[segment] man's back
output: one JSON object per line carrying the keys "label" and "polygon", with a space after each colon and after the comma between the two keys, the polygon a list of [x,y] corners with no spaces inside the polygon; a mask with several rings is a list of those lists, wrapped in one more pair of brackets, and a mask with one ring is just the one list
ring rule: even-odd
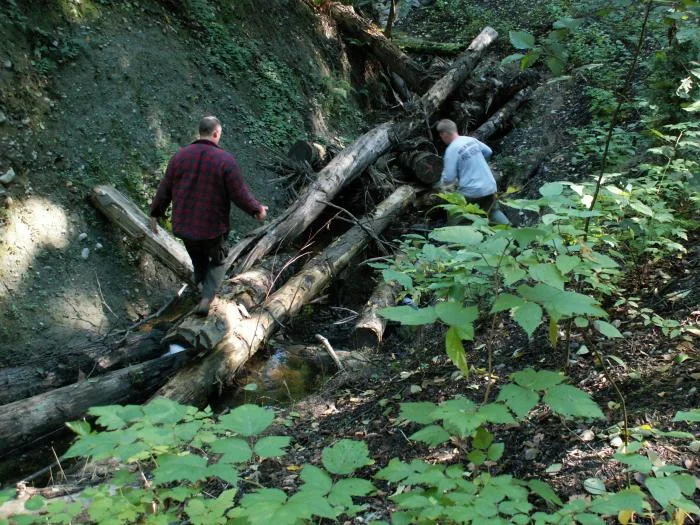
{"label": "man's back", "polygon": [[444,156],[444,168],[443,183],[457,182],[459,192],[469,198],[478,198],[493,194],[497,191],[496,182],[486,160],[492,153],[490,148],[475,138],[464,136],[458,136],[449,145]]}
{"label": "man's back", "polygon": [[165,176],[152,205],[152,215],[161,217],[171,200],[173,205],[172,221],[173,231],[177,236],[186,239],[212,239],[229,231],[230,202],[232,201],[244,211],[252,215],[259,211],[260,205],[250,192],[243,178],[234,156],[222,149],[209,140],[201,139],[179,150],[170,161]]}

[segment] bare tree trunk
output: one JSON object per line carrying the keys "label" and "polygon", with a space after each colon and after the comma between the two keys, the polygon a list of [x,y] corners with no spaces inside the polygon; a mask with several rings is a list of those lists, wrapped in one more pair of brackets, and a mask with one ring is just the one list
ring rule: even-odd
{"label": "bare tree trunk", "polygon": [[[268,298],[260,309],[253,315],[230,324],[225,337],[212,353],[199,362],[183,370],[158,391],[157,395],[164,396],[182,403],[201,405],[205,404],[215,386],[227,383],[241,366],[253,355],[274,330],[276,325],[297,314],[301,308],[324,289],[336,274],[364,249],[371,237],[370,232],[378,234],[415,198],[415,190],[409,186],[402,186],[380,204],[370,216],[341,236],[321,253],[310,260],[303,269]],[[240,315],[234,312],[233,316]]]}
{"label": "bare tree trunk", "polygon": [[66,422],[82,417],[89,407],[103,405],[118,404],[142,400],[162,384],[168,375],[185,363],[188,357],[187,353],[181,352],[176,354],[168,355],[115,371],[90,380],[86,380],[12,403],[0,406],[0,455],[4,455],[12,449],[27,445],[31,442],[60,427]]}
{"label": "bare tree trunk", "polygon": [[384,32],[384,36],[388,39],[392,39],[392,30],[394,22],[396,17],[398,0],[391,0],[390,9],[389,14]]}
{"label": "bare tree trunk", "polygon": [[191,282],[193,268],[185,247],[165,230],[159,227],[157,235],[151,231],[149,225],[149,219],[136,205],[120,192],[110,185],[100,185],[92,189],[91,198],[95,206],[133,238],[139,241],[145,250],[153,255],[179,277]]}

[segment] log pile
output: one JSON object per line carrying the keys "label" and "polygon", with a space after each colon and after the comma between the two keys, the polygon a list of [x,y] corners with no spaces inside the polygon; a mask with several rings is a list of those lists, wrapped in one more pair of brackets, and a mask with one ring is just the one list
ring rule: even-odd
{"label": "log pile", "polygon": [[[422,67],[348,6],[332,4],[330,13],[346,33],[368,43],[373,54],[388,67],[394,82],[404,81],[406,89],[422,95],[403,116],[372,128],[331,159],[323,145],[301,140],[289,147],[288,158],[319,171],[288,208],[268,224],[251,232],[230,250],[225,264],[239,273],[225,283],[207,318],[187,316],[157,344],[132,336],[121,357],[106,357],[99,366],[97,379],[67,385],[64,379],[52,382],[45,387],[61,387],[35,395],[36,391],[9,388],[0,401],[0,455],[62,425],[66,421],[80,417],[89,406],[140,400],[153,393],[189,404],[204,405],[215,390],[229,384],[238,369],[264,344],[273,332],[328,287],[338,272],[355,259],[376,236],[413,202],[419,188],[401,184],[373,210],[324,249],[320,249],[286,282],[261,264],[273,250],[286,247],[307,230],[332,201],[350,182],[369,171],[371,187],[378,171],[372,166],[379,158],[416,135],[428,135],[432,116],[459,90],[497,35],[493,29],[486,27],[434,84]],[[91,192],[95,206],[183,280],[191,280],[192,266],[182,245],[161,228],[156,235],[149,230],[148,217],[116,189],[100,185]],[[472,124],[480,124],[474,135],[483,140],[504,129],[519,105],[532,93],[522,89],[513,97],[505,98],[503,85],[485,97],[491,102],[469,98],[460,102],[462,108],[470,107]],[[399,287],[394,282],[378,286],[358,320],[355,335],[355,347],[374,349],[381,343],[386,322],[375,314],[378,309],[395,303]],[[439,180],[443,161],[435,152],[418,149],[399,153],[396,157],[401,168],[412,173],[415,181],[430,186]],[[340,351],[335,356],[352,367],[361,368],[368,360],[359,354]],[[0,375],[0,386],[18,383],[30,371],[17,369]],[[176,354],[162,355],[169,344],[178,344],[188,350]]]}

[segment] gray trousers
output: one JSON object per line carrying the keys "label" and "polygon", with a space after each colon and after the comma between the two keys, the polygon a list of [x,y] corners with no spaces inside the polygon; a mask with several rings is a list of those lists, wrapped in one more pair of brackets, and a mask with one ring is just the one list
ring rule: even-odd
{"label": "gray trousers", "polygon": [[195,284],[202,284],[202,297],[212,299],[221,284],[225,275],[225,267],[224,262],[228,253],[228,249],[226,245],[227,234],[223,234],[215,239],[197,240],[183,239],[186,249],[192,261],[194,272],[194,278]]}

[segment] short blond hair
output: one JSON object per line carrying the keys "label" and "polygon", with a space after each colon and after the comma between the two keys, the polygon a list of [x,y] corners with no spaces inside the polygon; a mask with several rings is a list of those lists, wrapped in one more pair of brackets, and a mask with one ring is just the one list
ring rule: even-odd
{"label": "short blond hair", "polygon": [[448,119],[443,119],[438,122],[436,127],[438,134],[445,133],[453,134],[458,132],[457,124],[453,121]]}

